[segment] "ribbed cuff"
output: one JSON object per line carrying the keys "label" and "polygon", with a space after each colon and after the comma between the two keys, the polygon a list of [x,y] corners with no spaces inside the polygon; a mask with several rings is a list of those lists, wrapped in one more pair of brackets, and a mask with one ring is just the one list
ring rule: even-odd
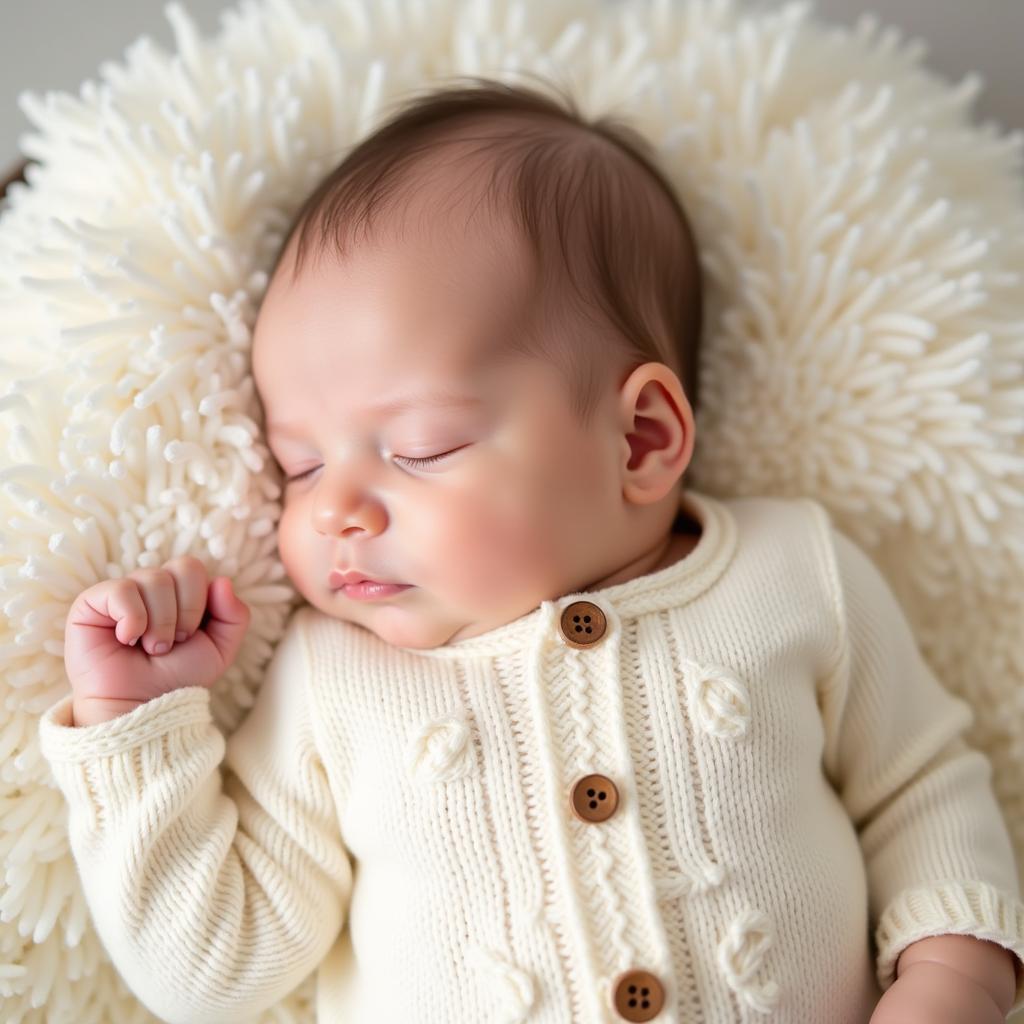
{"label": "ribbed cuff", "polygon": [[1014,895],[982,881],[955,882],[951,881],[903,891],[887,906],[881,917],[875,933],[878,955],[876,969],[878,982],[883,992],[895,981],[896,962],[905,947],[923,938],[945,934],[962,934],[993,942],[1011,951],[1017,959],[1017,986],[1011,1014],[1024,1006],[1024,904]]}
{"label": "ribbed cuff", "polygon": [[190,686],[168,692],[108,721],[86,726],[72,726],[73,694],[66,695],[44,712],[39,721],[38,732],[41,752],[48,762],[81,763],[125,752],[183,726],[204,724],[212,721],[210,706],[210,690],[201,686]]}

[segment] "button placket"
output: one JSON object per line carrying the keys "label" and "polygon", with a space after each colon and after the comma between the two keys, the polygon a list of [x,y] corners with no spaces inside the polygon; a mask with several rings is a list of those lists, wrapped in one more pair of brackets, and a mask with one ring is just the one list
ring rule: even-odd
{"label": "button placket", "polygon": [[[603,822],[614,814],[619,802],[618,788],[606,775],[594,773],[582,777],[575,782],[569,793],[569,805],[572,812],[580,821],[591,823]],[[585,600],[570,602],[562,611],[559,622],[561,640],[567,645],[579,649],[589,648],[603,640],[609,630],[607,617],[599,605]]]}
{"label": "button placket", "polygon": [[[664,989],[658,978],[648,970],[632,969],[621,973],[611,985],[611,999],[615,1010],[623,1020],[641,1022],[653,1020],[663,1009],[665,1000]],[[572,814],[581,821],[592,824],[606,822],[619,807],[619,790],[607,775],[592,773],[579,778],[570,789],[569,804]],[[601,606],[589,601],[573,601],[563,609],[559,620],[560,638],[567,646],[580,649],[589,648],[603,640],[608,632],[608,619]]]}

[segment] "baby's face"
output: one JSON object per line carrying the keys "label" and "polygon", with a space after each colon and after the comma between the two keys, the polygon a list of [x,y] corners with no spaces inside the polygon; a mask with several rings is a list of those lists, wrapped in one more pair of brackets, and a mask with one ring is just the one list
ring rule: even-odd
{"label": "baby's face", "polygon": [[[584,433],[566,403],[566,384],[553,366],[538,358],[508,353],[504,346],[521,326],[531,299],[526,256],[466,232],[454,243],[358,247],[344,263],[307,264],[292,286],[290,246],[262,302],[253,342],[253,372],[267,422],[267,442],[288,480],[277,541],[288,576],[306,600],[329,615],[358,623],[398,647],[427,648],[476,635],[525,615],[544,600],[582,589],[615,566],[601,539],[622,490],[616,461],[622,455],[611,416],[602,408]],[[409,586],[393,596],[361,601],[332,586],[328,577],[335,568]],[[427,396],[441,391],[461,401],[430,403]],[[402,399],[402,408],[383,408]]]}

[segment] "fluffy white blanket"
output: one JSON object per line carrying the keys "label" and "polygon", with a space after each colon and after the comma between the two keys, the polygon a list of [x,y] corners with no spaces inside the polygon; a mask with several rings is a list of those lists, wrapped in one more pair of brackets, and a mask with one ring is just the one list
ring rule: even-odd
{"label": "fluffy white blanket", "polygon": [[[923,651],[946,685],[976,707],[970,740],[993,758],[993,783],[1023,862],[1024,842],[1024,570],[1024,198],[1021,186],[1021,137],[970,122],[977,75],[953,86],[925,70],[924,47],[865,17],[853,31],[823,25],[806,2],[755,10],[731,1],[610,0],[243,0],[206,39],[177,2],[165,8],[177,39],[173,54],[142,38],[73,94],[20,95],[33,127],[20,144],[35,164],[0,216],[0,579],[0,827],[4,885],[0,908],[0,1017],[5,1021],[119,1022],[151,1019],[121,982],[92,931],[66,841],[66,807],[37,751],[38,714],[67,691],[62,659],[63,622],[72,597],[93,582],[190,551],[214,574],[229,574],[255,614],[242,656],[214,692],[217,723],[228,733],[243,715],[297,596],[283,575],[273,538],[280,493],[259,432],[248,362],[250,331],[282,227],[315,183],[391,104],[426,84],[466,73],[512,80],[523,69],[569,84],[586,112],[623,114],[651,139],[689,212],[704,255],[709,305],[693,485],[714,494],[812,495],[870,553],[902,599]],[[311,979],[275,1009],[275,1021],[311,1021]]]}

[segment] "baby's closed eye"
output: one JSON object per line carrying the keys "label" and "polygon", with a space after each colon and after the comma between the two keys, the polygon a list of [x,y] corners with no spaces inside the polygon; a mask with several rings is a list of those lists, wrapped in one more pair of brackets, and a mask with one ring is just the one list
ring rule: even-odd
{"label": "baby's closed eye", "polygon": [[[400,463],[415,466],[423,466],[435,463],[469,446],[463,445],[457,448],[424,457],[415,457],[393,454],[392,458]],[[309,476],[322,466],[318,465],[302,471],[289,475],[288,471],[281,467],[288,482],[300,480]]]}

